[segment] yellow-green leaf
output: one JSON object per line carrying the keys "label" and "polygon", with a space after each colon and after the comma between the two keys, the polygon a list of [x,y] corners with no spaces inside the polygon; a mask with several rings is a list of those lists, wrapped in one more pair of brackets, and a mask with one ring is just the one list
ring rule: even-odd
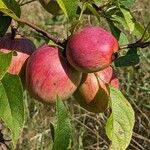
{"label": "yellow-green leaf", "polygon": [[10,129],[11,133],[12,140],[14,147],[15,147],[19,138],[20,137],[24,122],[24,110],[23,95],[23,91],[21,82],[19,77],[14,75],[9,74],[7,73],[0,82],[0,118],[5,122],[6,126]]}
{"label": "yellow-green leaf", "polygon": [[107,121],[106,128],[106,133],[109,138],[112,142],[110,150],[126,150],[130,142],[132,136],[133,128],[135,120],[134,112],[130,104],[119,90],[112,87],[110,87],[111,104],[112,112],[110,116]]}
{"label": "yellow-green leaf", "polygon": [[70,21],[76,18],[76,14],[78,6],[78,0],[57,0],[57,2],[62,10],[66,16]]}
{"label": "yellow-green leaf", "polygon": [[0,52],[0,81],[6,73],[8,69],[11,62],[12,56],[12,52],[5,54],[7,53]]}

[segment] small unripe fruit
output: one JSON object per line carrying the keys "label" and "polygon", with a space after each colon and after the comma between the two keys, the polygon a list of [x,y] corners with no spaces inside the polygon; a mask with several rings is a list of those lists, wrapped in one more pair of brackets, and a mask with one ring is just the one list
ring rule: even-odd
{"label": "small unripe fruit", "polygon": [[35,98],[43,102],[46,102],[53,103],[56,101],[57,95],[61,97],[64,101],[64,99],[68,99],[74,92],[77,88],[77,87],[80,83],[82,75],[80,72],[78,72],[72,67],[70,65],[67,61],[63,56],[61,52],[58,48],[47,45],[44,45],[36,50],[31,56],[27,64],[26,77],[26,86],[30,94],[31,95]]}
{"label": "small unripe fruit", "polygon": [[78,71],[85,72],[95,72],[103,69],[107,67],[111,64],[114,59],[114,53],[117,52],[118,48],[118,43],[114,36],[112,34],[105,30],[100,27],[86,27],[84,28],[78,32],[77,32],[70,36],[69,40],[68,40],[66,52],[67,58],[71,65],[77,69]]}
{"label": "small unripe fruit", "polygon": [[97,113],[102,112],[104,112],[107,107],[109,99],[109,92],[107,84],[109,84],[114,87],[117,88],[119,87],[119,81],[116,76],[114,72],[112,67],[107,67],[107,68],[95,73],[84,74],[82,81],[80,85],[74,94],[75,99],[77,100],[82,107],[91,112]]}
{"label": "small unripe fruit", "polygon": [[24,66],[25,68],[25,63],[28,58],[33,52],[36,48],[33,43],[29,39],[25,38],[22,37],[18,35],[13,39],[11,39],[11,35],[9,34],[3,37],[0,37],[0,51],[6,53],[8,53],[12,51],[16,51],[16,55],[12,57],[12,60],[8,70],[8,73],[16,75],[20,74],[23,68]]}

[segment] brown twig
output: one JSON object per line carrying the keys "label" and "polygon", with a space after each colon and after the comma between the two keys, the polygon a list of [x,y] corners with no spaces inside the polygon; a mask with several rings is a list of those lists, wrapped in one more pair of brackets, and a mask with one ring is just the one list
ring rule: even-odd
{"label": "brown twig", "polygon": [[109,5],[112,5],[110,4],[112,3],[109,2],[105,3],[105,4],[101,6],[97,6],[96,4],[92,4],[93,7],[98,11],[103,11],[103,9]]}
{"label": "brown twig", "polygon": [[11,39],[14,39],[15,38],[18,26],[17,22],[14,20],[12,20],[11,25]]}
{"label": "brown twig", "polygon": [[6,143],[6,142],[10,142],[12,140],[8,140],[4,139],[4,136],[2,132],[2,129],[0,129],[0,144],[1,142],[4,146],[5,144],[5,147],[9,150],[11,150],[7,144]]}
{"label": "brown twig", "polygon": [[22,4],[22,0],[21,0],[16,1],[20,4],[21,2]]}
{"label": "brown twig", "polygon": [[57,37],[53,35],[50,34],[44,30],[30,22],[25,19],[20,19],[20,23],[21,22],[32,28],[43,35],[44,36],[53,41],[57,44],[61,46],[64,46],[65,40]]}
{"label": "brown twig", "polygon": [[144,43],[144,39],[143,41],[145,35],[147,31],[150,26],[150,22],[149,22],[142,35],[140,39],[137,41],[133,43],[128,44],[120,47],[119,50],[131,48],[144,48],[150,46],[150,41],[145,41]]}
{"label": "brown twig", "polygon": [[143,33],[143,34],[140,40],[139,41],[139,42],[143,41],[145,35],[147,31],[150,26],[150,22],[149,22]]}
{"label": "brown twig", "polygon": [[23,6],[30,3],[37,1],[38,0],[31,0],[20,4],[20,6]]}
{"label": "brown twig", "polygon": [[150,41],[144,42],[136,41],[138,42],[128,44],[126,45],[121,46],[119,49],[119,50],[131,48],[144,48],[150,46]]}

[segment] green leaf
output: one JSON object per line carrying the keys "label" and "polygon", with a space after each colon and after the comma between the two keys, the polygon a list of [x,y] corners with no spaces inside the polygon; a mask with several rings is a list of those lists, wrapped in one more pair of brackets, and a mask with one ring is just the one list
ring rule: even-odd
{"label": "green leaf", "polygon": [[17,21],[21,21],[20,20],[12,10],[5,8],[0,8],[0,11],[4,13],[6,16],[10,16],[12,18]]}
{"label": "green leaf", "polygon": [[134,30],[135,26],[135,20],[131,14],[129,10],[122,7],[115,7],[117,6],[113,7],[115,6],[111,7],[111,8],[107,10],[107,14],[109,17],[108,19],[112,21],[112,22],[116,27],[120,29],[120,25],[121,26],[125,27],[123,28],[130,31],[130,33]]}
{"label": "green leaf", "polygon": [[100,16],[96,9],[90,4],[88,3],[87,2],[86,6],[92,13],[95,17],[96,15],[96,17],[100,22]]}
{"label": "green leaf", "polygon": [[110,150],[125,150],[128,146],[130,142],[132,135],[134,124],[135,120],[134,111],[131,106],[130,104],[122,94],[119,90],[112,87],[110,87],[111,104],[112,112],[110,116],[107,121],[106,126],[106,133],[108,137],[112,142]]}
{"label": "green leaf", "polygon": [[71,133],[72,129],[69,117],[69,114],[64,105],[61,99],[58,96],[56,104],[57,114],[57,126],[55,130],[54,139],[54,141],[53,150],[67,150],[67,148],[68,148],[71,136]]}
{"label": "green leaf", "polygon": [[121,31],[120,30],[117,26],[116,27],[112,20],[108,19],[107,20],[108,24],[113,35],[118,39],[119,39]]}
{"label": "green leaf", "polygon": [[129,28],[130,32],[130,33],[134,31],[135,25],[134,21],[135,23],[135,21],[130,12],[130,11],[124,8],[120,8],[121,12],[122,12],[126,22]]}
{"label": "green leaf", "polygon": [[123,15],[120,13],[118,13],[114,15],[113,14],[111,19],[115,25],[119,28],[120,24],[121,25],[125,28],[123,29],[129,30],[128,26]]}
{"label": "green leaf", "polygon": [[[120,24],[121,25],[123,26],[125,30],[129,30],[129,28],[131,33],[132,30],[132,34],[138,38],[141,38],[142,34],[143,34],[145,29],[144,29],[143,25],[142,25],[138,22],[136,20],[130,13],[131,12],[126,13],[129,15],[129,19],[126,15],[126,19],[125,16],[122,14],[124,13],[118,12],[116,13],[111,15],[111,17],[110,17],[112,22],[115,27],[120,28]],[[149,37],[150,37],[150,34],[149,36],[148,32],[147,30],[145,37],[143,38],[146,39]],[[131,29],[130,29],[129,24],[130,26],[130,21],[131,23]],[[110,22],[109,20],[109,24],[110,26]],[[128,20],[128,24],[127,22]]]}
{"label": "green leaf", "polygon": [[108,9],[107,14],[110,15],[109,19],[111,20],[114,25],[120,29],[120,26],[123,26],[127,31],[129,29],[123,14],[119,8],[113,7],[110,9]]}
{"label": "green leaf", "polygon": [[66,16],[70,21],[74,19],[74,17],[75,19],[77,15],[76,14],[78,6],[78,0],[57,0],[57,2],[62,10]]}
{"label": "green leaf", "polygon": [[[135,27],[133,32],[133,36],[134,34],[136,37],[140,39],[141,38],[143,34],[145,29],[144,30],[143,24],[142,26],[139,22],[135,21]],[[144,37],[144,39],[146,39],[150,38],[150,34],[147,32],[149,31],[147,31]]]}
{"label": "green leaf", "polygon": [[52,0],[39,0],[40,3],[46,11],[55,16],[56,16],[60,14],[60,10],[61,10],[57,2],[58,1]]}
{"label": "green leaf", "polygon": [[[105,15],[107,20],[110,27],[114,34],[114,28],[116,28],[120,29],[121,26],[123,26],[125,30],[129,30],[131,34],[132,31],[132,35],[136,36],[137,38],[141,38],[142,34],[143,34],[145,29],[144,29],[143,25],[142,25],[138,22],[136,20],[132,14],[131,13],[129,9],[126,9],[123,7],[118,6],[119,4],[118,0],[113,0],[118,3],[114,6],[114,5],[107,10]],[[146,39],[150,37],[150,35],[147,30],[144,39]],[[118,7],[115,6],[117,5]],[[114,35],[116,35],[115,33]]]}
{"label": "green leaf", "polygon": [[124,45],[129,43],[127,36],[122,32],[121,33],[119,39],[119,45]]}
{"label": "green leaf", "polygon": [[0,0],[0,11],[6,15],[4,16],[8,16],[14,19],[15,20],[19,21],[19,18],[21,14],[21,10],[19,4],[14,0]]}
{"label": "green leaf", "polygon": [[121,5],[128,9],[132,8],[131,7],[135,2],[135,0],[118,0],[120,4]]}
{"label": "green leaf", "polygon": [[23,95],[23,91],[21,82],[19,77],[14,75],[8,74],[6,74],[0,82],[0,118],[4,121],[6,125],[11,131],[11,135],[14,147],[15,147],[19,138],[20,137],[24,122],[24,112]]}
{"label": "green leaf", "polygon": [[4,15],[1,11],[0,14],[0,36],[4,36],[7,30],[11,23],[11,17],[5,16]]}
{"label": "green leaf", "polygon": [[136,65],[140,62],[139,56],[136,51],[136,49],[130,49],[130,52],[126,52],[128,53],[124,56],[122,56],[118,58],[114,61],[115,66],[118,67],[125,67],[129,66]]}
{"label": "green leaf", "polygon": [[14,0],[0,0],[0,9],[8,9],[12,11],[13,11],[14,14],[18,17],[20,17],[21,13],[21,10],[19,4]]}
{"label": "green leaf", "polygon": [[12,54],[12,52],[5,54],[7,53],[0,52],[0,81],[6,73],[9,67],[11,62],[13,52]]}

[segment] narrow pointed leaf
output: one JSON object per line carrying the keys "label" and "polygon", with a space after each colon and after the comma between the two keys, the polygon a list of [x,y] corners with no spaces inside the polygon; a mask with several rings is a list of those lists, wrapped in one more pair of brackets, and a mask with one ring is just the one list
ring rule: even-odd
{"label": "narrow pointed leaf", "polygon": [[116,26],[115,25],[113,21],[109,19],[107,19],[108,24],[113,35],[118,39],[119,39],[121,33],[120,29]]}
{"label": "narrow pointed leaf", "polygon": [[120,4],[121,5],[128,9],[130,9],[135,2],[135,0],[118,0]]}
{"label": "narrow pointed leaf", "polygon": [[8,74],[6,74],[0,82],[0,118],[5,122],[6,126],[10,129],[11,133],[11,135],[14,147],[15,147],[19,138],[20,137],[24,122],[24,112],[23,95],[23,91],[21,82],[19,77],[14,75]]}
{"label": "narrow pointed leaf", "polygon": [[125,45],[129,43],[127,36],[122,32],[121,33],[119,37],[119,45]]}
{"label": "narrow pointed leaf", "polygon": [[87,3],[87,5],[86,5],[89,10],[91,11],[94,16],[96,16],[96,17],[100,22],[100,16],[98,12],[96,10],[91,4]]}
{"label": "narrow pointed leaf", "polygon": [[54,141],[53,150],[67,150],[67,148],[68,148],[71,136],[71,133],[72,129],[69,117],[69,114],[62,101],[58,96],[56,105],[57,113],[57,124],[54,135]]}
{"label": "narrow pointed leaf", "polygon": [[14,14],[18,17],[20,17],[21,13],[21,10],[19,4],[14,0],[0,0],[0,9],[8,9],[12,11],[13,11]]}
{"label": "narrow pointed leaf", "polygon": [[[13,18],[13,19],[18,21],[21,14],[21,10],[19,4],[14,0],[0,0],[0,12],[3,13],[3,19],[2,17],[3,21],[3,22],[7,19],[8,20],[6,26],[7,24],[7,29],[8,27],[9,24],[10,26],[10,20],[9,22],[10,18],[9,17]],[[2,23],[1,25],[0,23],[0,30],[4,25],[4,23]]]}
{"label": "narrow pointed leaf", "polygon": [[131,14],[129,10],[122,8],[120,8],[120,9],[124,16],[126,22],[129,28],[130,32],[130,33],[134,31],[135,27],[135,25],[134,21],[135,23],[134,19]]}

